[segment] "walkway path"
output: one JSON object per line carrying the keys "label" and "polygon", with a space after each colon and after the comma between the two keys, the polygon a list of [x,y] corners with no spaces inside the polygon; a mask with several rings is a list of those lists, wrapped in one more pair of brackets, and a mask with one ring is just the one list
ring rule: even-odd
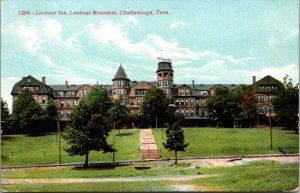
{"label": "walkway path", "polygon": [[158,159],[160,158],[158,149],[151,129],[140,129],[140,139],[141,147],[142,159],[145,160],[153,160]]}
{"label": "walkway path", "polygon": [[187,181],[195,179],[203,178],[207,178],[211,177],[218,176],[218,174],[208,174],[204,175],[196,175],[176,176],[167,176],[163,177],[159,176],[150,176],[130,177],[110,178],[62,178],[42,179],[3,179],[2,182],[3,185],[10,184],[42,184],[63,183],[88,183],[109,182],[127,182],[148,181]]}

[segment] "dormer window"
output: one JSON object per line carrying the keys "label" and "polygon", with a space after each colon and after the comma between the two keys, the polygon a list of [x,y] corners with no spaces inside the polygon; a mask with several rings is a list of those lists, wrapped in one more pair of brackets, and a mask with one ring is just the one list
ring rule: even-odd
{"label": "dormer window", "polygon": [[27,78],[27,82],[30,83],[32,80],[29,78],[28,80]]}

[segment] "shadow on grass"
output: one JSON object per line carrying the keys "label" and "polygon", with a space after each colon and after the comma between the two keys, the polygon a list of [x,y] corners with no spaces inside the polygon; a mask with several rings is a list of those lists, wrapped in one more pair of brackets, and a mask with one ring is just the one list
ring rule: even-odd
{"label": "shadow on grass", "polygon": [[112,163],[101,163],[97,164],[89,164],[89,166],[87,167],[82,166],[78,166],[73,168],[75,170],[97,170],[110,169],[114,169],[116,168],[129,166],[131,164],[120,164],[114,163],[116,164]]}
{"label": "shadow on grass", "polygon": [[121,136],[119,137],[126,136],[130,136],[134,134],[130,132],[126,132],[128,133],[119,133],[115,136]]}

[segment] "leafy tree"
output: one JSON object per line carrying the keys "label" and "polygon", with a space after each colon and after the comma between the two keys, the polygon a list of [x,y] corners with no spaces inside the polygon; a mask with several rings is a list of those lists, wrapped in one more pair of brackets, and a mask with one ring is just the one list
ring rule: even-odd
{"label": "leafy tree", "polygon": [[79,105],[75,108],[71,114],[70,119],[70,123],[66,128],[65,133],[63,136],[69,146],[69,147],[64,150],[69,153],[70,156],[79,155],[85,155],[85,167],[88,167],[88,162],[89,152],[93,150],[98,151],[102,151],[105,153],[113,151],[113,148],[107,142],[107,138],[111,129],[108,110],[112,107],[111,99],[108,94],[104,89],[93,89],[90,93],[88,97],[80,101]]}
{"label": "leafy tree", "polygon": [[53,131],[56,127],[56,120],[58,116],[58,114],[56,106],[53,100],[51,98],[47,103],[47,104],[44,110],[45,112],[45,119],[44,121],[45,125],[45,129],[50,132],[51,131]]}
{"label": "leafy tree", "polygon": [[164,147],[170,151],[174,151],[175,155],[175,164],[177,164],[177,152],[180,151],[185,151],[185,149],[189,144],[184,142],[184,132],[180,126],[178,122],[173,123],[175,124],[170,125],[166,131],[167,142],[162,144],[164,145]]}
{"label": "leafy tree", "polygon": [[146,119],[147,119],[152,123],[156,123],[156,128],[157,126],[157,120],[165,120],[168,115],[169,108],[168,106],[170,103],[170,101],[163,92],[162,90],[154,87],[153,87],[149,89],[144,97],[143,102],[141,106],[142,112]]}
{"label": "leafy tree", "polygon": [[120,129],[125,122],[127,117],[126,109],[125,105],[122,104],[122,99],[120,98],[113,101],[113,105],[109,111],[110,118],[112,122],[113,123],[115,124],[115,128],[118,129]]}
{"label": "leafy tree", "polygon": [[2,100],[2,97],[1,99],[1,129],[4,130],[4,129],[6,130],[8,129],[8,125],[10,124],[8,124],[10,116],[9,115],[9,111],[8,106],[6,102]]}
{"label": "leafy tree", "polygon": [[54,100],[50,99],[47,103],[45,110],[48,117],[51,117],[49,118],[53,119],[57,117],[57,109],[55,105]]}
{"label": "leafy tree", "polygon": [[218,89],[214,95],[209,97],[207,101],[207,106],[209,115],[218,119],[218,121],[222,122],[225,120],[232,120],[236,118],[243,120],[249,120],[253,121],[256,116],[256,100],[252,86],[240,85],[235,88],[230,90],[226,88],[222,88]]}
{"label": "leafy tree", "polygon": [[252,86],[247,87],[247,88],[242,101],[243,112],[243,116],[244,120],[248,122],[251,126],[254,124],[258,114],[257,113],[257,108],[256,106],[257,102],[257,98],[256,98],[254,90]]}
{"label": "leafy tree", "polygon": [[272,105],[277,117],[282,121],[283,121],[288,129],[295,130],[298,134],[298,130],[297,125],[298,125],[299,95],[299,84],[293,85],[292,80],[287,74],[284,78],[283,82],[283,86],[281,86],[277,87],[274,91],[274,97],[272,100]]}
{"label": "leafy tree", "polygon": [[17,99],[13,104],[12,118],[11,119],[14,126],[14,129],[20,129],[17,132],[33,134],[38,134],[42,132],[43,132],[43,121],[45,117],[45,116],[44,112],[41,106],[35,101],[31,92],[29,91],[25,91],[21,93],[20,94]]}

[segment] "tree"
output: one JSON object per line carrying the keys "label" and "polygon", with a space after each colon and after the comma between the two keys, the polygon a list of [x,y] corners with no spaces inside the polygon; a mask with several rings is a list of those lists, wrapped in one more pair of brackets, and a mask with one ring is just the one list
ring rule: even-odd
{"label": "tree", "polygon": [[73,111],[70,116],[70,122],[65,131],[63,138],[66,140],[69,147],[64,149],[70,156],[79,155],[85,155],[85,162],[84,166],[87,167],[88,163],[89,152],[93,150],[98,151],[103,151],[104,153],[111,152],[114,150],[107,142],[107,138],[111,129],[111,126],[108,112],[112,105],[111,99],[108,94],[104,89],[93,89],[90,93],[88,97],[80,101],[79,105]]}
{"label": "tree", "polygon": [[227,120],[232,120],[236,119],[249,121],[253,122],[254,118],[256,118],[256,100],[252,86],[240,85],[235,88],[230,90],[226,88],[222,88],[218,89],[214,95],[209,97],[207,101],[207,108],[210,116],[214,117],[220,122]]}
{"label": "tree", "polygon": [[298,121],[299,99],[299,84],[293,85],[292,80],[288,75],[286,75],[283,81],[283,85],[278,87],[274,90],[274,98],[272,99],[272,103],[273,109],[279,119],[284,122],[287,128],[288,129],[295,130],[298,134],[298,127],[297,129]]}
{"label": "tree", "polygon": [[120,97],[119,99],[115,99],[113,102],[113,106],[109,109],[109,113],[110,117],[112,123],[114,123],[116,129],[120,129],[125,123],[127,115],[126,110],[126,109],[125,105],[122,104],[122,100]]}
{"label": "tree", "polygon": [[1,99],[1,129],[4,130],[4,129],[6,130],[8,129],[8,125],[10,124],[8,124],[10,116],[9,115],[9,111],[8,106],[6,102],[2,100],[2,97]]}
{"label": "tree", "polygon": [[158,119],[162,120],[166,118],[168,114],[168,106],[170,103],[170,101],[163,92],[162,90],[154,87],[153,87],[149,89],[144,97],[143,102],[141,106],[142,112],[146,119],[147,119],[152,123],[156,123],[155,125],[157,129]]}
{"label": "tree", "polygon": [[43,121],[45,117],[45,114],[41,106],[37,103],[33,97],[32,93],[29,91],[23,91],[25,92],[21,92],[17,99],[13,104],[13,109],[11,119],[14,126],[14,129],[17,129],[16,133],[17,132],[32,134],[39,134],[44,131],[43,130],[44,124],[43,126]]}
{"label": "tree", "polygon": [[164,145],[164,147],[170,151],[174,151],[175,155],[175,164],[177,164],[177,152],[180,151],[185,151],[185,149],[189,144],[184,142],[184,132],[180,126],[178,122],[173,123],[175,124],[170,125],[166,131],[167,142],[162,144]]}
{"label": "tree", "polygon": [[49,132],[54,131],[54,128],[56,128],[56,122],[58,115],[57,109],[53,100],[51,98],[47,103],[47,104],[44,110],[45,116],[44,120],[45,126],[45,130]]}

